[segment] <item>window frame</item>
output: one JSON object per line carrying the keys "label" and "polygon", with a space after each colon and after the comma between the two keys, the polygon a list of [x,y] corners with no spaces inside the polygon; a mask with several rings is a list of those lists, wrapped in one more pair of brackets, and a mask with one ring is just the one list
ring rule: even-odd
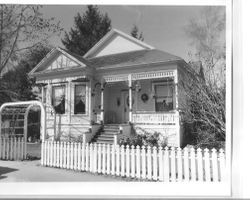
{"label": "window frame", "polygon": [[54,97],[53,99],[54,95],[54,88],[59,87],[63,87],[64,89],[65,102],[64,105],[64,113],[60,114],[62,113],[57,113],[55,110],[56,114],[65,115],[67,115],[66,108],[66,99],[67,101],[66,94],[67,94],[66,89],[66,87],[67,89],[66,84],[54,84],[50,87],[52,87],[51,90],[51,94],[52,92],[51,97],[51,104],[54,109]]}
{"label": "window frame", "polygon": [[[152,85],[152,89],[154,92],[154,109],[156,113],[162,113],[171,112],[175,110],[176,108],[175,96],[175,92],[174,81],[162,81],[158,82],[153,82]],[[165,111],[157,111],[156,108],[157,96],[156,91],[156,87],[159,86],[166,86],[164,85],[171,87],[172,87],[173,91],[172,99],[173,107],[172,109]],[[166,95],[167,96],[161,96],[158,98],[170,98],[170,97]]]}
{"label": "window frame", "polygon": [[[88,114],[87,95],[87,84],[85,83],[75,83],[73,86],[73,110],[72,108],[73,112],[73,115],[82,116],[87,116]],[[78,86],[85,86],[85,113],[75,113],[76,99],[76,87]]]}

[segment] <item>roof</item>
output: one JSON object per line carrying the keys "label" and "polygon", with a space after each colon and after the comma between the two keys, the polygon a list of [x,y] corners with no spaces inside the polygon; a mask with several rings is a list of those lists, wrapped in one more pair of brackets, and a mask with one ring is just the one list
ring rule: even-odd
{"label": "roof", "polygon": [[137,39],[119,30],[115,29],[112,29],[98,42],[89,50],[88,51],[83,57],[85,58],[89,58],[96,52],[100,49],[102,49],[109,40],[111,38],[116,35],[118,35],[146,49],[154,49],[154,47],[148,44],[143,41]]}
{"label": "roof", "polygon": [[135,65],[140,65],[154,63],[167,62],[171,62],[180,60],[184,60],[183,59],[179,57],[160,50],[154,49],[150,49],[152,50],[145,50],[133,51],[129,52],[110,55],[104,56],[88,59],[88,60],[91,64],[93,66],[97,68],[111,68],[128,66]]}

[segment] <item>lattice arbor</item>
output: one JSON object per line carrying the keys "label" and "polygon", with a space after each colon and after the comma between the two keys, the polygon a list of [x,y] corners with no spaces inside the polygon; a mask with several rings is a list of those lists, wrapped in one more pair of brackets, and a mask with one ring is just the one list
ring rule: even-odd
{"label": "lattice arbor", "polygon": [[15,102],[7,103],[3,104],[0,108],[0,158],[9,160],[24,159],[26,158],[27,149],[26,146],[27,139],[28,121],[28,115],[31,108],[35,106],[39,106],[41,110],[41,139],[43,140],[45,136],[46,124],[45,114],[45,110],[41,102],[37,101],[29,101],[25,102]]}

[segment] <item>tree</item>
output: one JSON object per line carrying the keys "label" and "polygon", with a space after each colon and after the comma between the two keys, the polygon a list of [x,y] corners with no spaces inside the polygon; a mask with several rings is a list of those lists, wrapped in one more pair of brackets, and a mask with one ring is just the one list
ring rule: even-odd
{"label": "tree", "polygon": [[144,41],[143,33],[141,32],[140,34],[138,33],[139,31],[138,27],[135,25],[134,25],[130,33],[131,35],[132,36],[137,39],[143,41]]}
{"label": "tree", "polygon": [[204,70],[205,78],[210,84],[216,84],[223,85],[225,82],[225,7],[219,7],[212,6],[214,7],[207,7],[202,10],[199,19],[191,19],[189,23],[185,28],[187,36],[191,39],[191,43],[195,48],[196,51],[193,56],[191,54],[191,62],[193,65],[196,61],[200,61]]}
{"label": "tree", "polygon": [[6,66],[15,66],[19,59],[21,54],[26,50],[31,49],[43,43],[47,42],[49,38],[55,34],[59,34],[61,30],[59,23],[52,18],[46,19],[43,16],[40,11],[41,6],[27,5],[6,5],[2,4],[0,7],[0,74],[3,74],[5,68],[6,71]]}
{"label": "tree", "polygon": [[3,75],[2,80],[5,84],[5,87],[9,89],[8,90],[13,92],[14,94],[15,92],[15,99],[18,100],[22,100],[22,101],[35,99],[35,96],[32,90],[32,86],[33,87],[35,82],[34,79],[30,79],[28,76],[28,73],[42,60],[51,49],[51,47],[40,45],[41,46],[36,46],[36,48],[32,48],[32,50],[28,50],[21,56],[25,57],[19,62],[18,61],[18,66],[9,71]]}
{"label": "tree", "polygon": [[186,99],[183,103],[182,107],[185,108],[184,117],[185,122],[192,125],[192,129],[191,131],[194,139],[193,144],[199,147],[215,147],[219,148],[224,146],[225,138],[225,126],[226,121],[225,116],[225,90],[226,92],[225,79],[225,12],[224,8],[218,7],[206,7],[202,12],[200,18],[197,20],[192,19],[186,29],[186,33],[191,39],[196,51],[194,56],[189,63],[189,67],[186,67],[187,74],[186,78],[181,80],[181,84],[182,88],[180,92]]}
{"label": "tree", "polygon": [[62,42],[66,48],[70,51],[80,55],[82,56],[83,55],[102,38],[105,34],[111,30],[111,21],[108,16],[107,13],[103,15],[104,14],[101,14],[97,6],[89,5],[87,7],[87,11],[81,15],[79,12],[74,18],[74,27],[70,29],[69,33],[65,32],[64,40],[62,38]]}

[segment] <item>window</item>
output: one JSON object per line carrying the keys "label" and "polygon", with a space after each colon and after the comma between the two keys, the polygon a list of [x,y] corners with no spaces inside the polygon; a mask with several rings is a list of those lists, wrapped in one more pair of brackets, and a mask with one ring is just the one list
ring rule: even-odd
{"label": "window", "polygon": [[64,114],[65,112],[65,86],[53,86],[52,97],[52,104],[54,108],[56,113],[60,114]]}
{"label": "window", "polygon": [[74,114],[85,114],[86,112],[86,85],[82,84],[80,85],[75,85],[75,95],[74,110]]}
{"label": "window", "polygon": [[173,110],[173,97],[174,89],[173,84],[166,83],[162,83],[164,84],[155,85],[155,106],[156,112],[167,111]]}

